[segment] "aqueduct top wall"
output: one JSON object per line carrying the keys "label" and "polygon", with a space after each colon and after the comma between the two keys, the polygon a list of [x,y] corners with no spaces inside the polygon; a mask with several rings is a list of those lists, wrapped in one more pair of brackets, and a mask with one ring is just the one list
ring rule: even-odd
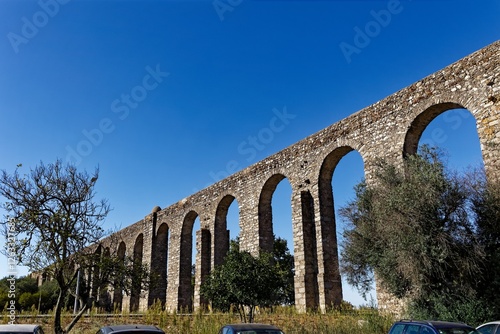
{"label": "aqueduct top wall", "polygon": [[[317,308],[324,309],[342,299],[331,182],[336,165],[344,155],[353,150],[358,151],[363,159],[366,177],[369,181],[371,166],[378,157],[400,162],[404,155],[414,153],[421,135],[427,125],[441,113],[454,108],[467,108],[475,117],[484,162],[489,175],[500,175],[500,163],[498,149],[500,142],[500,40],[316,133],[277,153],[216,183],[164,209],[156,208],[142,220],[120,231],[119,236],[125,244],[127,254],[132,256],[137,245],[138,236],[142,235],[142,261],[150,264],[152,270],[169,273],[163,286],[141,293],[140,307],[144,308],[154,300],[159,299],[170,309],[203,305],[203,301],[199,294],[199,286],[213,266],[221,262],[228,246],[228,236],[226,222],[227,209],[235,198],[239,205],[240,233],[241,247],[255,253],[262,249],[269,249],[272,232],[271,196],[278,183],[286,177],[292,188],[291,204],[295,263],[295,294],[297,309]],[[193,233],[196,233],[196,277],[194,300],[191,299],[191,254]],[[390,301],[381,292],[378,296],[379,308],[391,307]],[[192,231],[194,220],[200,218],[201,231]]]}

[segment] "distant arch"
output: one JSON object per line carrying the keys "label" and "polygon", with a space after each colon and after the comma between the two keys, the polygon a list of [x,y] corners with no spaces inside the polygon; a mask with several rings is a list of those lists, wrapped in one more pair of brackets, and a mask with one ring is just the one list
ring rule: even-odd
{"label": "distant arch", "polygon": [[[140,303],[141,287],[141,279],[140,275],[134,275],[132,282],[130,300],[130,311],[134,312],[139,310]],[[133,269],[135,273],[139,272],[141,269],[143,257],[143,249],[144,237],[142,233],[137,236],[134,246],[133,253]]]}
{"label": "distant arch", "polygon": [[151,277],[152,285],[149,290],[148,305],[152,305],[155,301],[159,301],[163,307],[166,301],[167,279],[168,258],[169,244],[169,226],[165,223],[161,223],[153,240],[153,250],[152,255],[151,272],[155,277]]}
{"label": "distant arch", "polygon": [[[122,309],[123,297],[123,287],[122,280],[123,282],[123,277],[116,277],[115,280],[114,284],[113,301],[113,306],[115,310],[120,310]],[[126,245],[124,241],[121,241],[118,247],[117,252],[117,257],[119,261],[123,264],[124,264],[125,260],[126,249]]]}
{"label": "distant arch", "polygon": [[[107,277],[103,277],[100,281],[99,293],[98,300],[98,305],[107,312],[111,312],[112,310],[112,304],[111,295],[110,291],[111,287],[109,283],[103,284],[104,282],[101,280],[104,279],[108,282]],[[102,258],[106,260],[111,258],[110,257],[111,252],[109,247],[105,247],[102,256]]]}
{"label": "distant arch", "polygon": [[178,298],[179,302],[178,308],[183,310],[192,311],[192,304],[193,288],[191,282],[192,269],[193,231],[193,227],[196,219],[199,215],[194,211],[190,211],[186,215],[183,221],[182,227],[180,247],[179,286]]}

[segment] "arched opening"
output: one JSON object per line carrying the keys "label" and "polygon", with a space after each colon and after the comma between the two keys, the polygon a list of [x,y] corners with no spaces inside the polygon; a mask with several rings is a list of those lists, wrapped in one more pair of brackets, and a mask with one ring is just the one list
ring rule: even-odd
{"label": "arched opening", "polygon": [[[418,143],[417,153],[424,144],[433,147],[437,147],[444,151],[445,157],[449,168],[460,172],[469,167],[484,167],[475,118],[466,108],[444,110],[426,123],[422,123],[422,127],[418,128],[415,126],[415,131],[422,133]],[[421,114],[428,114],[427,110]],[[407,139],[411,138],[407,134]],[[419,115],[417,118],[424,117]]]}
{"label": "arched opening", "polygon": [[[295,289],[294,274],[295,276],[295,264],[288,261],[289,255],[293,255],[295,250],[294,243],[294,237],[292,219],[292,188],[290,183],[284,175],[280,174],[275,174],[267,180],[262,189],[260,196],[258,209],[259,217],[259,246],[260,250],[274,253],[275,260],[282,262],[279,264],[290,270],[287,280],[286,290],[291,292],[286,294],[284,303],[294,303],[295,298],[293,292]],[[279,238],[286,243],[286,247],[291,254],[286,253],[282,243],[275,249],[275,243]],[[304,236],[304,233],[298,232],[298,235]],[[297,260],[294,257],[293,261]]]}
{"label": "arched opening", "polygon": [[[286,295],[283,301],[286,304],[295,304],[295,281],[295,272],[294,241],[294,237],[292,219],[292,207],[291,203],[292,197],[292,188],[287,179],[284,179],[278,183],[272,197],[271,203],[272,211],[272,220],[274,240],[274,255],[276,260],[281,262],[279,265],[283,268],[287,268],[287,274],[285,291]],[[286,243],[286,250],[285,248],[283,242]],[[287,249],[289,253],[286,253]]]}
{"label": "arched opening", "polygon": [[[345,223],[339,215],[339,209],[345,206],[350,201],[355,200],[355,186],[359,184],[364,178],[364,164],[361,156],[357,151],[353,150],[341,157],[334,169],[331,183],[332,187],[332,196],[334,199],[334,205],[336,228],[336,232],[338,245],[342,245],[343,241],[343,233],[346,227]],[[371,291],[366,295],[366,299],[358,292],[356,288],[348,284],[341,272],[342,292],[342,299],[357,307],[368,304],[371,307],[376,301],[376,292],[374,285]]]}
{"label": "arched opening", "polygon": [[[354,185],[358,183],[363,176],[363,164],[361,158],[361,164],[357,161],[351,161],[351,157],[360,157],[359,154],[349,153],[354,151],[352,147],[344,146],[336,149],[329,154],[325,159],[321,167],[319,179],[319,195],[321,234],[322,238],[320,248],[322,251],[320,255],[323,272],[318,279],[323,282],[322,287],[325,297],[324,302],[326,307],[334,305],[339,305],[344,299],[344,291],[349,299],[345,299],[354,304],[361,304],[360,300],[354,300],[353,297],[357,295],[350,286],[343,287],[340,270],[339,253],[340,237],[342,234],[342,225],[336,222],[340,221],[336,216],[336,212],[335,208],[341,208],[348,198],[346,194],[352,194]],[[341,168],[345,166],[345,170],[336,170],[341,160],[347,162],[341,164]],[[334,178],[334,170],[338,176]],[[341,182],[338,185],[337,180]],[[334,188],[336,194],[334,197]]]}
{"label": "arched opening", "polygon": [[227,229],[229,232],[229,239],[232,240],[238,238],[239,238],[241,228],[240,225],[240,207],[238,202],[236,198],[235,200],[233,200],[229,207],[227,211],[227,219],[226,217],[227,225]]}
{"label": "arched opening", "polygon": [[179,281],[178,300],[179,310],[188,311],[192,311],[192,300],[194,291],[193,286],[193,282],[194,260],[196,256],[196,249],[192,249],[194,244],[193,240],[194,238],[193,233],[195,222],[196,220],[196,226],[199,230],[200,223],[198,214],[191,210],[185,217],[183,222],[181,235],[180,252]]}
{"label": "arched opening", "polygon": [[[228,219],[230,207],[238,209],[238,205],[233,205],[235,198],[231,195],[225,195],[219,203],[216,211],[213,232],[213,237],[210,228],[202,228],[196,231],[196,247],[199,254],[196,258],[196,264],[194,268],[194,290],[193,303],[195,308],[206,308],[208,301],[203,298],[200,293],[201,287],[210,274],[212,268],[223,263],[225,257],[229,249],[231,235],[229,229],[229,225],[228,220],[231,221],[231,226],[234,225],[233,218]],[[238,231],[239,233],[239,227],[237,223]]]}
{"label": "arched opening", "polygon": [[[123,277],[115,277],[116,281],[114,282],[113,305],[114,310],[121,310],[122,308],[123,296],[123,287],[122,280],[123,282]],[[122,241],[119,245],[117,252],[117,256],[118,260],[124,263],[125,259],[126,247],[125,243]]]}
{"label": "arched opening", "polygon": [[225,195],[219,203],[216,212],[214,230],[213,255],[213,265],[216,266],[222,264],[225,256],[229,250],[230,240],[236,238],[239,234],[239,223],[238,204],[233,195]]}
{"label": "arched opening", "polygon": [[273,231],[275,237],[283,239],[287,241],[287,246],[292,255],[294,252],[294,247],[292,223],[292,209],[291,204],[292,192],[292,188],[289,182],[279,182],[272,196],[271,205],[272,209]]}
{"label": "arched opening", "polygon": [[143,256],[143,234],[141,233],[136,239],[134,246],[133,255],[133,270],[134,274],[132,280],[131,292],[130,297],[130,311],[135,312],[139,310],[140,303],[140,299],[142,280],[141,275],[138,275],[141,271]]}
{"label": "arched opening", "polygon": [[158,229],[155,237],[153,240],[153,247],[151,269],[151,281],[149,290],[148,305],[151,305],[156,302],[160,302],[163,307],[166,301],[167,279],[169,240],[169,229],[167,224],[163,223]]}
{"label": "arched opening", "polygon": [[[275,174],[267,180],[262,189],[259,200],[258,212],[259,222],[259,249],[266,252],[272,252],[273,250],[274,237],[273,224],[273,214],[272,203],[273,195],[278,185],[286,177],[281,174]],[[290,207],[290,197],[288,200],[288,204]]]}
{"label": "arched opening", "polygon": [[[410,126],[406,134],[403,150],[403,155],[406,156],[410,154],[414,154],[417,152],[420,139],[424,131],[429,124],[438,116],[446,111],[456,109],[463,110],[463,106],[459,104],[455,103],[442,103],[431,106],[417,116],[413,121]],[[460,126],[462,123],[463,117],[459,117],[457,125],[452,126]],[[434,136],[440,137],[443,135],[440,133],[435,133],[431,135]],[[449,122],[456,124],[454,119]],[[443,127],[441,131],[444,131]]]}

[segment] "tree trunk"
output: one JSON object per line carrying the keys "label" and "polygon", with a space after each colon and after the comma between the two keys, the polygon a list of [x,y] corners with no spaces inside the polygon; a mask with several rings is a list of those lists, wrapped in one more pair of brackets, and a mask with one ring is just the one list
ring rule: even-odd
{"label": "tree trunk", "polygon": [[253,323],[254,319],[254,314],[255,306],[249,306],[248,318],[248,322],[251,323]]}
{"label": "tree trunk", "polygon": [[61,320],[62,308],[65,296],[66,296],[66,291],[68,290],[61,288],[59,292],[58,298],[55,309],[54,316],[54,333],[57,334],[64,334],[64,331],[61,324]]}
{"label": "tree trunk", "polygon": [[73,319],[70,324],[68,324],[64,330],[65,334],[69,333],[74,326],[79,320],[85,312],[86,310],[90,308],[93,302],[93,298],[89,298],[83,305],[82,309],[79,312]]}
{"label": "tree trunk", "polygon": [[246,316],[245,309],[244,305],[242,305],[238,304],[237,307],[240,317],[240,321],[244,323],[248,322],[246,320]]}

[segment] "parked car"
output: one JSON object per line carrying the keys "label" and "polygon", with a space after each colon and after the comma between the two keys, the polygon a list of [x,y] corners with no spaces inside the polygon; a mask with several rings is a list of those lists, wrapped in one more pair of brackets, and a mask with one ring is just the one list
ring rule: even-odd
{"label": "parked car", "polygon": [[489,322],[482,324],[476,328],[478,332],[479,332],[482,334],[500,334],[500,319],[499,321],[495,321]]}
{"label": "parked car", "polygon": [[475,328],[463,323],[458,322],[436,321],[412,320],[401,320],[394,323],[391,327],[389,334],[480,334]]}
{"label": "parked car", "polygon": [[0,334],[44,334],[44,332],[41,326],[36,324],[7,324],[5,325],[0,325]]}
{"label": "parked car", "polygon": [[156,326],[150,325],[131,324],[129,325],[111,325],[102,327],[98,330],[96,334],[166,334],[163,330]]}
{"label": "parked car", "polygon": [[224,326],[219,330],[219,334],[285,334],[282,330],[275,326],[267,324],[251,323],[241,323],[237,324],[228,324]]}

